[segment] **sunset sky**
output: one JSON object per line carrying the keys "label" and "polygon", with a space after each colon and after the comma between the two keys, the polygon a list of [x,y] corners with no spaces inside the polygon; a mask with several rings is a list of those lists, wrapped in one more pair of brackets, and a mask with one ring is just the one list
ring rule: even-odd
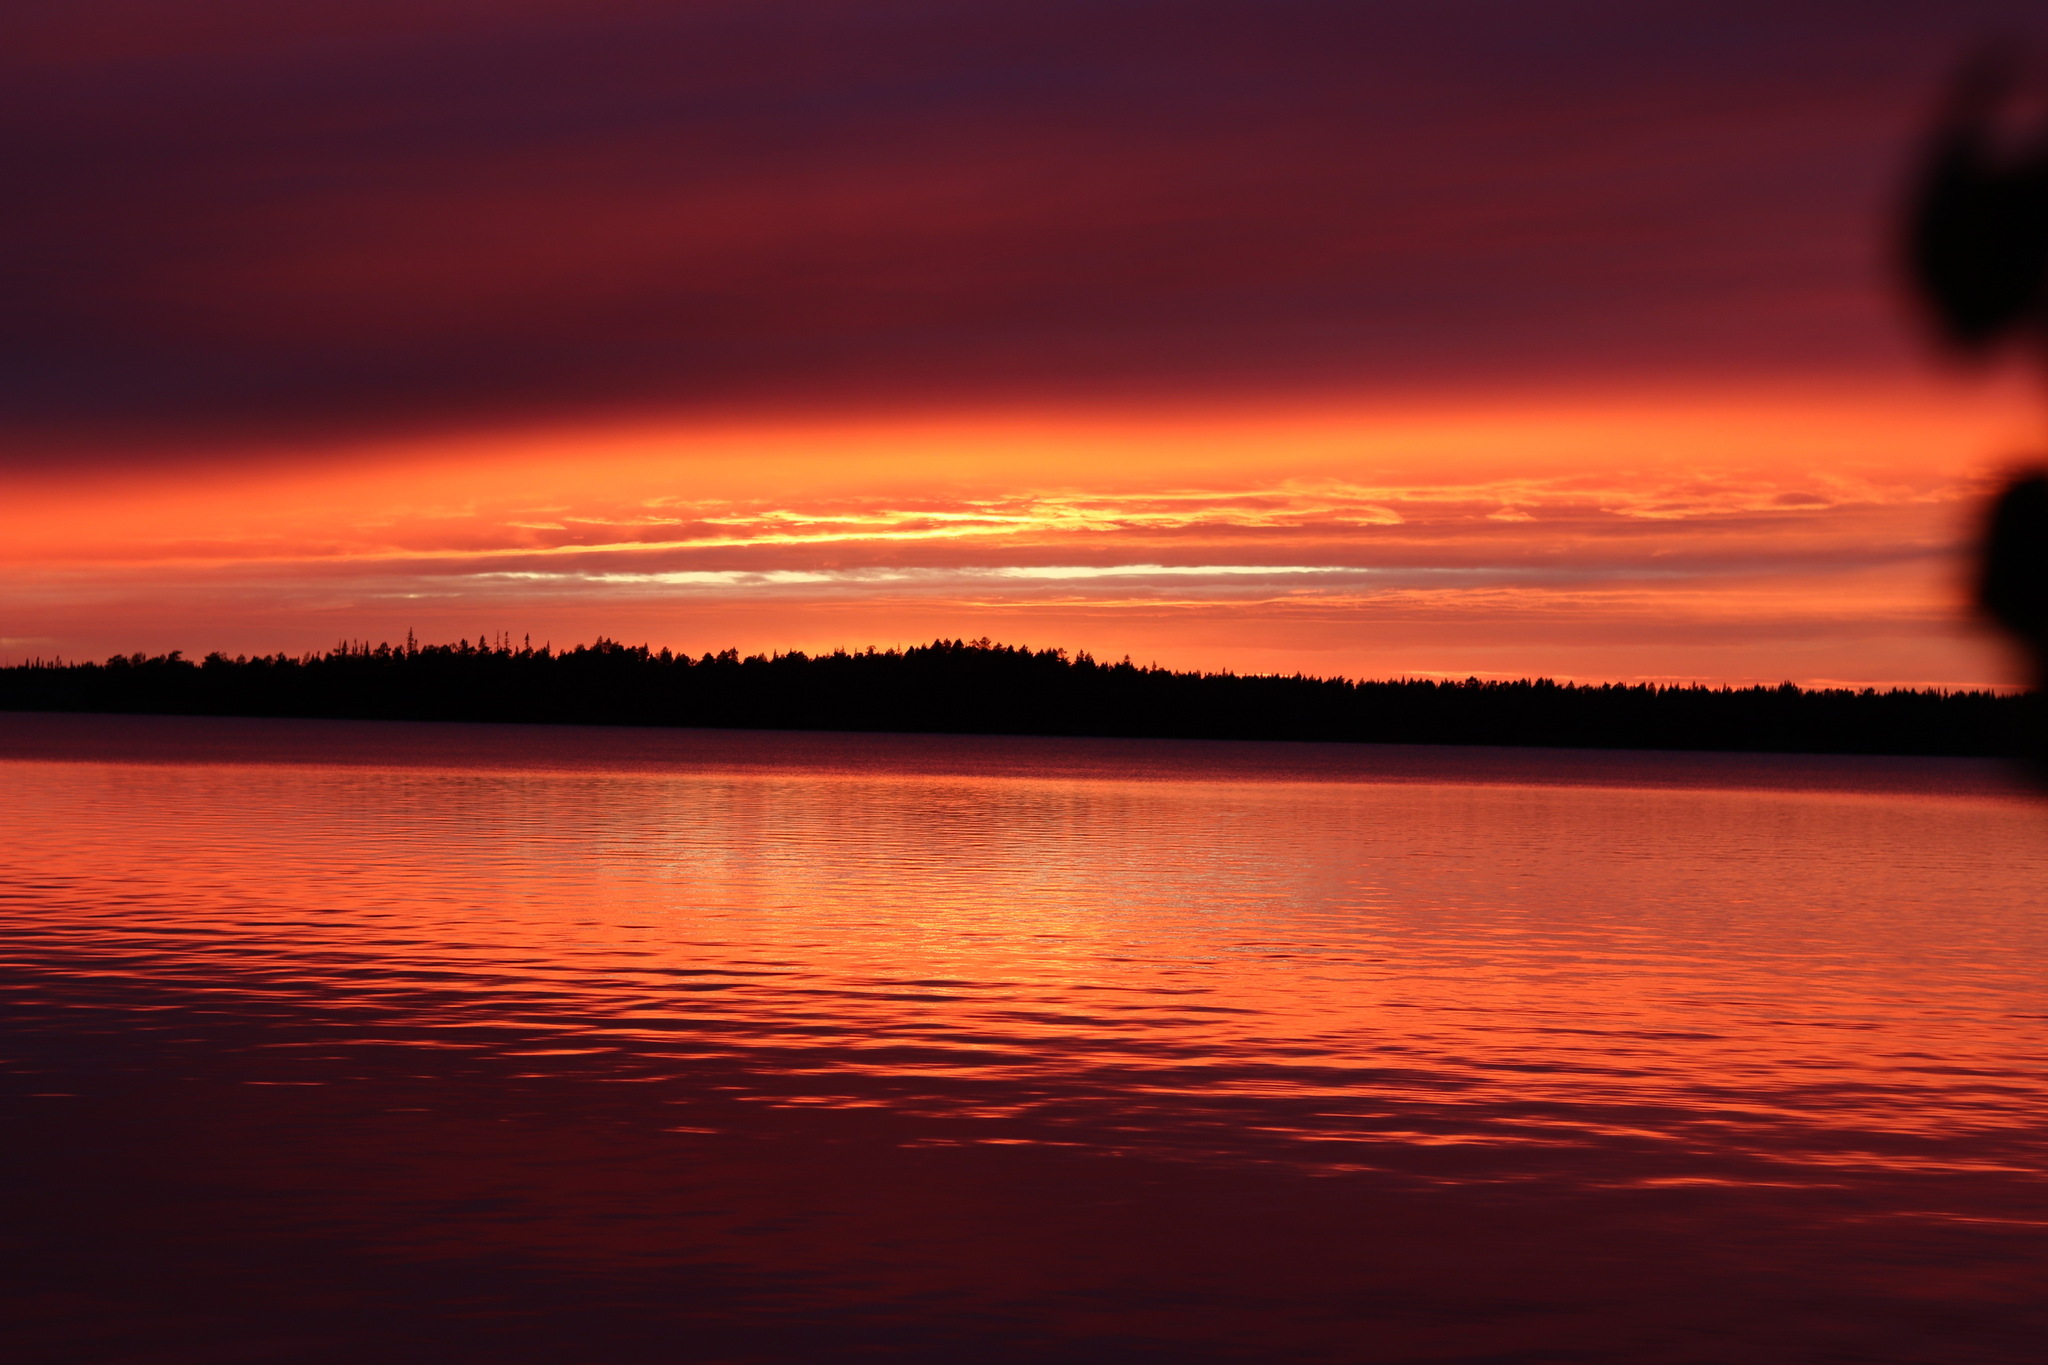
{"label": "sunset sky", "polygon": [[344,639],[619,638],[689,651],[823,649],[978,636],[1195,668],[1354,674],[1967,685],[2016,682],[2017,671],[1966,613],[1964,548],[1996,475],[2048,441],[2048,391],[2022,363],[1965,372],[1934,352],[1893,280],[1893,231],[1915,144],[1946,74],[1986,34],[2041,32],[2033,4],[1272,3],[494,0],[15,0],[0,23],[0,655],[306,651]]}

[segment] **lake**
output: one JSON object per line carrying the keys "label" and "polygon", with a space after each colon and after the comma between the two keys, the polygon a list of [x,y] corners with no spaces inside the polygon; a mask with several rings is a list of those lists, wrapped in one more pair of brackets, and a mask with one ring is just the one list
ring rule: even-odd
{"label": "lake", "polygon": [[0,714],[0,1093],[7,1123],[0,1307],[13,1361],[655,1361],[2034,1362],[2048,1331],[2048,808],[1978,761],[1358,746],[596,729]]}

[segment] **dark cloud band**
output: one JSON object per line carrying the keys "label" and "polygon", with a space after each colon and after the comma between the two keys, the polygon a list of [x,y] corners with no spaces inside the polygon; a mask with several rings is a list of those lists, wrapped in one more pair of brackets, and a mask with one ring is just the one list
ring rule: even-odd
{"label": "dark cloud band", "polygon": [[240,435],[304,435],[726,405],[883,404],[1413,383],[1453,377],[1871,366],[1904,346],[1880,291],[1884,202],[1924,95],[1960,45],[2019,5],[1704,6],[1295,3],[697,3],[301,4],[68,0],[11,5],[0,29],[0,434],[17,463],[70,447],[165,451]]}

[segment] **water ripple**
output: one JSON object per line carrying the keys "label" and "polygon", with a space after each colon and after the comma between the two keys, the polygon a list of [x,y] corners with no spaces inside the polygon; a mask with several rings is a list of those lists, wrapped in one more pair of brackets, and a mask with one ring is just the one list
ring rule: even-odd
{"label": "water ripple", "polygon": [[[359,728],[304,725],[258,762],[244,730],[220,762],[165,740],[144,754],[62,753],[17,739],[0,788],[0,1004],[9,1022],[5,1093],[41,1105],[226,1079],[250,1093],[354,1096],[387,1117],[490,1112],[490,1124],[596,1123],[612,1142],[802,1144],[807,1152],[1031,1149],[1062,1161],[1171,1162],[1218,1172],[1272,1171],[1390,1191],[1533,1191],[1594,1217],[1603,1200],[1745,1198],[1770,1227],[2006,1229],[2042,1227],[2048,1127],[2048,844],[2040,814],[1969,764],[1751,764],[1608,755],[1575,768],[1553,756],[1453,755],[1433,774],[1411,753],[1382,774],[1307,746],[1243,746],[1204,768],[1199,745],[1097,750],[1023,741],[844,739],[765,738],[772,761],[743,761],[727,736],[607,761],[571,732],[492,732],[532,760],[475,762],[476,736],[382,726],[364,762]],[[522,1158],[479,1158],[491,1187],[457,1210],[411,1185],[378,1196],[423,1237],[517,1214],[528,1255],[551,1237],[545,1190],[561,1176],[546,1144]],[[676,1227],[751,1207],[748,1237],[824,1236],[847,1193],[791,1204],[726,1151],[726,1196],[645,1194]],[[281,1149],[315,1148],[323,1101],[270,1099],[243,1117]],[[612,1266],[652,1264],[656,1243],[607,1237],[578,1253]],[[301,1210],[321,1225],[365,1216],[360,1202]],[[654,1171],[652,1145],[613,1168]]]}

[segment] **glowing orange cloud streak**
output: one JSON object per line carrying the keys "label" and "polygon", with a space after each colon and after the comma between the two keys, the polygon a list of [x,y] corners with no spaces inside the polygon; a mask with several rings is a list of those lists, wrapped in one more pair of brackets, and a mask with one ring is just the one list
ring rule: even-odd
{"label": "glowing orange cloud streak", "polygon": [[983,633],[1197,666],[1368,673],[1493,673],[1967,683],[2002,681],[2004,664],[1969,635],[1959,610],[1957,551],[1996,456],[2031,443],[2024,396],[1928,390],[1900,393],[1680,395],[1252,410],[998,415],[547,433],[349,452],[283,471],[276,464],[99,479],[18,479],[0,516],[6,650],[14,654],[149,648],[303,649],[340,638],[536,630],[561,642],[606,633],[684,648],[826,648]]}

